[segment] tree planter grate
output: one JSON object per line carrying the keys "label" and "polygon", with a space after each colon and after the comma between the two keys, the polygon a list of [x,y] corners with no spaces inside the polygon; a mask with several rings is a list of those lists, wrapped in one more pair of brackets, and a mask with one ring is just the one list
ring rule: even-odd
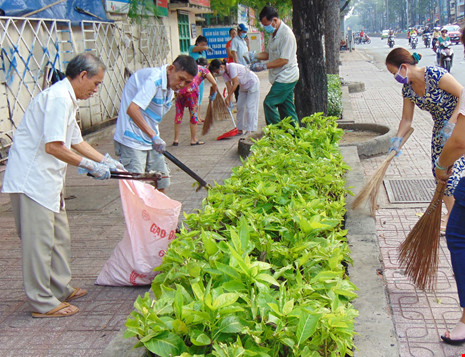
{"label": "tree planter grate", "polygon": [[385,179],[384,183],[390,203],[429,203],[433,197],[436,187],[435,179]]}

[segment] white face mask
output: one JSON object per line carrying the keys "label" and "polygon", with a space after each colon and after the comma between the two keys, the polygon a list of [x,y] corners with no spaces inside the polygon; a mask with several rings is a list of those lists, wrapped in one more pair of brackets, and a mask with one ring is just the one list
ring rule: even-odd
{"label": "white face mask", "polygon": [[220,67],[218,74],[220,76],[224,75],[225,71],[225,69],[221,68]]}

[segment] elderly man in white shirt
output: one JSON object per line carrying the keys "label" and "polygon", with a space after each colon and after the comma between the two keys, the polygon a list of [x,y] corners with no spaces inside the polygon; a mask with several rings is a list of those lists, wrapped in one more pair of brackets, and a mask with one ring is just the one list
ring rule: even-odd
{"label": "elderly man in white shirt", "polygon": [[124,170],[123,166],[108,155],[104,156],[83,140],[76,119],[77,99],[87,99],[97,92],[99,84],[102,83],[106,66],[91,53],[78,55],[69,62],[66,71],[66,78],[38,94],[29,105],[15,133],[3,182],[3,192],[9,193],[17,229],[22,245],[22,260],[24,289],[29,302],[33,309],[32,317],[60,317],[71,316],[79,311],[77,307],[67,302],[87,294],[87,289],[71,287],[70,250],[70,233],[62,193],[67,165],[79,166],[98,179],[110,179],[110,170]]}

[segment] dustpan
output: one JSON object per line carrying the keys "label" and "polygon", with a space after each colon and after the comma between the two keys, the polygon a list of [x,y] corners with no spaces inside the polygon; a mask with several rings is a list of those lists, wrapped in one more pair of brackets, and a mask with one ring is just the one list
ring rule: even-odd
{"label": "dustpan", "polygon": [[238,130],[236,125],[231,111],[229,107],[227,107],[227,109],[228,111],[234,126],[234,129],[231,130],[217,137],[217,140],[221,140],[224,139],[238,135]]}
{"label": "dustpan", "polygon": [[221,140],[224,139],[238,135],[238,131],[237,127],[217,137],[217,140]]}

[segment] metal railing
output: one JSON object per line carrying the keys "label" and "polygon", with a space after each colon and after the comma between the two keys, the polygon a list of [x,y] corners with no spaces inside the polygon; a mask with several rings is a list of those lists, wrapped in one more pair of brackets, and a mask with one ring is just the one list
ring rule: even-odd
{"label": "metal railing", "polygon": [[155,19],[146,20],[142,23],[83,21],[79,27],[72,26],[69,20],[48,19],[0,17],[0,162],[7,160],[7,151],[11,144],[14,131],[20,122],[32,98],[49,85],[53,70],[65,71],[66,65],[78,52],[90,51],[102,59],[108,67],[100,91],[88,100],[80,102],[80,108],[77,119],[82,129],[88,130],[116,117],[119,109],[122,90],[126,81],[125,72],[132,72],[143,67],[160,65],[167,62],[170,51],[170,41],[166,27]]}

